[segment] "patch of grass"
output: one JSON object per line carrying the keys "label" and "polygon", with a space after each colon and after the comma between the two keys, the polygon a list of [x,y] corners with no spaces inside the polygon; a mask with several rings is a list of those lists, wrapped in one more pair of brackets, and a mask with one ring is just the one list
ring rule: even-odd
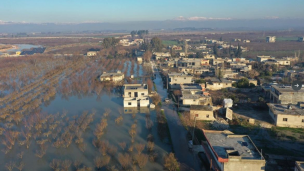
{"label": "patch of grass", "polygon": [[157,88],[155,83],[153,83],[154,89],[156,92],[157,90]]}
{"label": "patch of grass", "polygon": [[178,42],[173,40],[163,40],[162,43],[167,46],[176,45],[178,45]]}
{"label": "patch of grass", "polygon": [[276,127],[275,129],[278,131],[289,131],[293,133],[300,133],[300,134],[304,133],[304,129],[300,128],[296,128],[282,127]]}

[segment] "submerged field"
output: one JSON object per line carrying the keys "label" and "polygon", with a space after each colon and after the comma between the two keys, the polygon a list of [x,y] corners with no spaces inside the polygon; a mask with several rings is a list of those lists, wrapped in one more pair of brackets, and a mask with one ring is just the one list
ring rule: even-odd
{"label": "submerged field", "polygon": [[[8,76],[5,77],[5,73],[0,73],[4,79],[0,88],[1,93],[0,124],[1,149],[0,158],[0,170],[91,170],[99,169],[104,170],[136,170],[140,169],[147,170],[163,170],[163,158],[171,149],[168,138],[160,135],[161,130],[157,121],[157,117],[160,113],[159,109],[153,110],[147,108],[133,109],[124,109],[122,104],[121,86],[124,82],[116,84],[99,82],[96,78],[103,72],[113,72],[120,70],[127,76],[126,81],[132,83],[147,81],[139,77],[146,73],[143,66],[138,64],[133,59],[110,59],[100,58],[92,59],[80,57],[72,59],[68,58],[56,59],[49,61],[42,59],[25,61],[19,66],[23,66],[22,70],[14,70],[7,72]],[[137,79],[131,80],[129,75],[133,75]],[[11,63],[6,61],[8,65],[16,65]],[[10,84],[3,84],[6,80]]]}

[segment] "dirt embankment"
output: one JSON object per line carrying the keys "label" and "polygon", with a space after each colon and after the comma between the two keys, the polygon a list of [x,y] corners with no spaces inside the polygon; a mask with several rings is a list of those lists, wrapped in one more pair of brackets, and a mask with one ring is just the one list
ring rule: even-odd
{"label": "dirt embankment", "polygon": [[4,52],[11,49],[15,49],[18,47],[15,45],[0,45],[0,52]]}

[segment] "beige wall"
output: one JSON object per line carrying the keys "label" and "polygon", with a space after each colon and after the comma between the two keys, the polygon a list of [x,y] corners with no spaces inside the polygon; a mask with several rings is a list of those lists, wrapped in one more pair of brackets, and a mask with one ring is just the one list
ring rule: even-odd
{"label": "beige wall", "polygon": [[[190,119],[194,120],[196,114],[198,114],[198,117],[196,117],[196,120],[215,120],[213,113],[213,111],[206,111],[194,110],[190,110]],[[210,115],[209,116],[209,117],[206,116]]]}
{"label": "beige wall", "polygon": [[215,83],[211,84],[207,83],[206,86],[207,89],[214,90],[219,90],[223,88],[225,88],[232,87],[232,83]]}
{"label": "beige wall", "polygon": [[[280,114],[275,116],[277,116],[276,122],[276,126],[283,127],[291,127],[296,128],[301,127],[299,128],[304,128],[304,122],[301,121],[304,119],[304,116],[302,115],[286,115]],[[287,118],[287,121],[283,121],[284,118]]]}
{"label": "beige wall", "polygon": [[225,163],[224,164],[224,171],[264,171],[265,169],[265,160],[255,160],[249,159],[251,160],[241,159],[235,159],[229,158],[229,162]]}

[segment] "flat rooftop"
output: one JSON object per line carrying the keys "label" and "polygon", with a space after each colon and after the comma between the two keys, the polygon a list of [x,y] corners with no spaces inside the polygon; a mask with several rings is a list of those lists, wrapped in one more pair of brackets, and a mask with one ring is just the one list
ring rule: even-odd
{"label": "flat rooftop", "polygon": [[300,171],[304,171],[304,161],[296,161],[296,165],[302,170]]}
{"label": "flat rooftop", "polygon": [[[255,146],[250,139],[248,135],[242,135],[226,134],[222,131],[204,131],[207,139],[219,157],[224,158],[228,158],[228,154],[226,150],[233,150],[238,152],[237,156],[241,156],[242,159],[261,159],[261,156]],[[235,156],[237,155],[232,155]]]}
{"label": "flat rooftop", "polygon": [[202,86],[198,84],[183,84],[185,85],[181,85],[181,88],[184,90],[202,90]]}
{"label": "flat rooftop", "polygon": [[304,93],[304,88],[303,88],[298,91],[293,90],[291,86],[279,85],[271,85],[272,87],[280,92],[299,92]]}
{"label": "flat rooftop", "polygon": [[104,73],[99,77],[104,77],[117,76],[121,76],[125,74],[122,73]]}
{"label": "flat rooftop", "polygon": [[268,103],[269,108],[271,109],[274,114],[278,114],[295,115],[304,115],[304,109],[301,107],[297,105],[290,105],[291,109],[288,109],[288,105],[280,104],[278,104]]}
{"label": "flat rooftop", "polygon": [[134,90],[141,89],[142,90],[147,89],[147,85],[145,84],[125,84],[124,86],[126,90]]}

